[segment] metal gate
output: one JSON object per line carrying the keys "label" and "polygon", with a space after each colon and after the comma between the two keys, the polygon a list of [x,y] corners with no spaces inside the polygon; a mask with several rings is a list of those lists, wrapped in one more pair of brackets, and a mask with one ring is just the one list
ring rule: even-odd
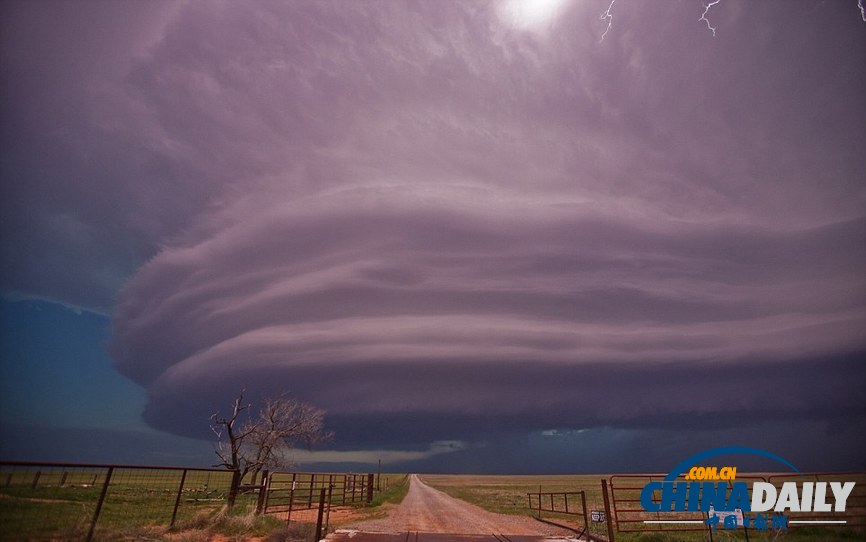
{"label": "metal gate", "polygon": [[[704,512],[648,512],[640,505],[640,496],[644,486],[650,482],[662,482],[667,474],[625,474],[611,476],[609,480],[611,508],[617,532],[692,531],[709,531],[706,521],[708,515]],[[840,473],[818,472],[812,473],[778,474],[765,477],[757,475],[737,475],[735,480],[727,482],[729,491],[734,482],[767,482],[780,489],[783,482],[806,482],[855,481],[854,489],[848,500],[845,512],[823,513],[785,511],[785,528],[811,526],[840,527],[861,533],[866,526],[866,473]],[[754,515],[746,513],[753,527],[741,527],[737,530],[748,540],[750,530],[754,531]],[[653,503],[661,503],[661,490],[655,490],[652,496]]]}
{"label": "metal gate", "polygon": [[338,506],[372,501],[374,474],[347,474],[311,473],[287,472],[274,472],[269,474],[265,483],[265,496],[263,509],[264,513],[279,513],[310,509],[318,506],[321,493],[325,489],[328,506]]}

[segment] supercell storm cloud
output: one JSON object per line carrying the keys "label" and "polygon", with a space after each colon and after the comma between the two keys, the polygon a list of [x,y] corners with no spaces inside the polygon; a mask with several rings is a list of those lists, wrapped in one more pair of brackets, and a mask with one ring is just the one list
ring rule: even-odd
{"label": "supercell storm cloud", "polygon": [[[863,417],[864,370],[853,360],[864,349],[866,228],[863,212],[863,71],[848,79],[836,66],[836,49],[810,50],[796,34],[834,32],[825,22],[794,17],[792,29],[772,26],[775,6],[734,4],[714,11],[719,34],[714,40],[682,4],[625,5],[602,44],[595,4],[570,3],[542,25],[522,26],[498,3],[329,3],[185,5],[160,42],[130,72],[127,84],[179,150],[176,159],[232,172],[201,211],[140,270],[123,291],[115,312],[113,353],[119,370],[149,388],[148,421],[156,427],[200,435],[202,418],[241,385],[265,394],[286,389],[329,410],[341,446],[406,445],[513,430],[606,426],[664,426],[688,417],[716,414],[772,418]],[[770,379],[776,392],[772,401],[758,393]],[[592,407],[573,408],[576,389]],[[675,398],[660,406],[655,391]],[[687,392],[696,378],[712,382]],[[862,46],[859,28],[849,42]]]}
{"label": "supercell storm cloud", "polygon": [[[148,390],[147,424],[176,434],[208,438],[207,418],[243,386],[255,397],[286,391],[327,410],[337,449],[425,449],[442,440],[478,444],[517,434],[605,428],[688,429],[704,424],[808,423],[863,445],[866,330],[866,135],[866,74],[863,67],[866,33],[854,2],[720,1],[705,16],[701,2],[502,1],[215,2],[83,4],[80,12],[59,5],[52,19],[25,3],[10,11],[4,58],[3,148],[4,194],[4,289],[111,313],[114,368]],[[68,32],[88,38],[76,47],[67,46]]]}

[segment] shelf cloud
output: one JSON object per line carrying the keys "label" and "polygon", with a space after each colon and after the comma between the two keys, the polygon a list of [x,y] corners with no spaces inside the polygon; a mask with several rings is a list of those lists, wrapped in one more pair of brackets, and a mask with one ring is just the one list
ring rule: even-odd
{"label": "shelf cloud", "polygon": [[[712,417],[862,421],[866,316],[866,193],[862,184],[866,82],[860,58],[844,51],[863,50],[864,33],[835,5],[810,12],[802,5],[722,3],[712,11],[715,38],[688,5],[618,5],[613,26],[598,18],[608,4],[564,1],[520,24],[518,4],[451,2],[337,2],[185,3],[164,14],[110,74],[98,72],[70,90],[77,127],[69,139],[48,148],[48,168],[69,152],[78,157],[73,170],[87,188],[58,199],[19,242],[26,245],[58,231],[76,247],[94,247],[92,259],[77,264],[40,293],[113,313],[112,354],[117,370],[149,390],[145,420],[154,427],[189,436],[205,436],[207,417],[244,386],[255,396],[287,391],[327,410],[341,449],[428,449],[438,441],[480,442],[518,431],[687,426]],[[7,269],[11,289],[33,292],[26,257]],[[83,218],[64,211],[85,201],[92,212]],[[36,166],[20,155],[20,169],[37,179]],[[97,275],[113,288],[82,290]],[[26,204],[6,220],[25,220]],[[827,48],[811,46],[831,33]]]}

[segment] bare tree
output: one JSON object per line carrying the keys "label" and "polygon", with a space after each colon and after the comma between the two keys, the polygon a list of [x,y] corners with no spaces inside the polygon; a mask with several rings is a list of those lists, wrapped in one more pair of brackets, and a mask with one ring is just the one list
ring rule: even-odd
{"label": "bare tree", "polygon": [[251,413],[252,405],[244,402],[245,389],[241,391],[232,403],[231,414],[222,418],[218,412],[211,416],[211,428],[217,437],[215,452],[220,461],[216,466],[223,466],[238,473],[237,485],[249,474],[253,472],[253,481],[264,467],[276,468],[291,465],[287,453],[299,443],[308,447],[330,439],[332,434],[324,430],[324,411],[315,407],[284,395],[267,399],[263,407],[255,414]]}

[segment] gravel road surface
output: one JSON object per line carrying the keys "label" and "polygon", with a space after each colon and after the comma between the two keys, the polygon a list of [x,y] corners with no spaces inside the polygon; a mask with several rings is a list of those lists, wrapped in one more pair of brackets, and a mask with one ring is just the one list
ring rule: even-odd
{"label": "gravel road surface", "polygon": [[529,517],[520,517],[493,513],[461,500],[452,497],[423,483],[416,475],[411,475],[408,494],[400,505],[391,510],[386,518],[355,523],[346,527],[365,532],[418,532],[455,534],[555,535],[566,536],[573,533],[543,524]]}

